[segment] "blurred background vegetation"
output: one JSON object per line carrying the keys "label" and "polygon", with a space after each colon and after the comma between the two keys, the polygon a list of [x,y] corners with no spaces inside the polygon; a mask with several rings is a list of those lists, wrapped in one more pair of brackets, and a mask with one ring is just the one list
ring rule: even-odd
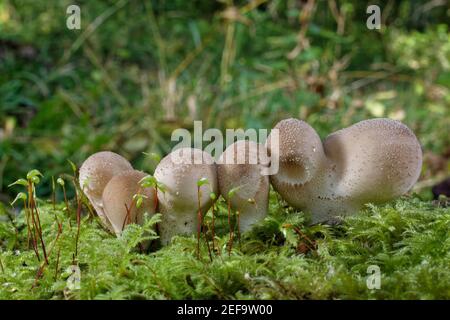
{"label": "blurred background vegetation", "polygon": [[[214,1],[157,0],[149,1],[127,0],[90,1],[58,0],[0,0],[0,201],[9,202],[13,192],[6,186],[34,167],[45,173],[46,186],[39,188],[43,195],[50,192],[50,177],[71,171],[67,159],[79,164],[92,153],[106,149],[116,151],[132,161],[136,167],[152,173],[156,163],[142,153],[166,154],[171,148],[170,137],[172,130],[181,127],[192,129],[193,120],[203,120],[203,128],[270,128],[279,120],[288,117],[298,117],[310,123],[324,137],[333,131],[370,117],[388,117],[403,121],[416,133],[423,145],[425,158],[422,176],[415,190],[427,197],[431,196],[430,187],[450,173],[450,57],[449,2],[445,0],[417,1],[282,0]],[[382,11],[382,30],[369,30],[366,26],[368,4],[378,4]],[[66,9],[72,3],[81,7],[81,30],[68,30]]]}

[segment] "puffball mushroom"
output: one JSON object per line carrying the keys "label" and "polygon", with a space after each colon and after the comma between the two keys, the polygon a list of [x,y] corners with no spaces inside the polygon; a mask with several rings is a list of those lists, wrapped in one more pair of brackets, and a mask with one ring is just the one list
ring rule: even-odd
{"label": "puffball mushroom", "polygon": [[267,146],[271,153],[279,153],[279,172],[269,178],[275,190],[292,206],[312,213],[312,223],[337,220],[337,216],[352,214],[362,208],[365,203],[382,203],[393,199],[405,193],[412,187],[419,177],[422,164],[422,153],[420,144],[413,132],[401,122],[389,119],[380,118],[362,121],[328,136],[323,143],[313,128],[306,123],[296,119],[284,119],[275,126],[279,131],[279,150],[271,150],[269,136]]}
{"label": "puffball mushroom", "polygon": [[[207,153],[199,149],[187,148],[181,148],[174,151],[162,159],[155,170],[154,177],[163,185],[165,190],[158,189],[159,210],[162,215],[160,226],[160,238],[163,245],[168,244],[174,235],[183,235],[192,234],[197,231],[198,221],[197,216],[199,208],[204,215],[211,206],[213,202],[210,195],[213,191],[216,195],[218,190],[216,166],[212,157]],[[200,186],[197,184],[202,178],[206,178],[209,182]]]}
{"label": "puffball mushroom", "polygon": [[[239,211],[239,229],[241,233],[250,229],[252,225],[263,219],[267,215],[269,191],[269,176],[261,173],[263,168],[268,166],[269,162],[265,146],[256,142],[240,140],[227,147],[220,157],[217,164],[218,174],[219,192],[230,204],[233,209]],[[228,199],[229,192],[234,189],[237,191]]]}
{"label": "puffball mushroom", "polygon": [[82,165],[79,171],[79,180],[80,186],[93,206],[100,218],[103,224],[112,231],[115,231],[105,214],[103,209],[102,196],[105,187],[112,177],[124,171],[133,170],[132,166],[125,158],[115,153],[108,151],[103,151],[94,154],[87,158]]}
{"label": "puffball mushroom", "polygon": [[[147,175],[143,172],[135,170],[129,171],[125,171],[116,175],[109,181],[104,189],[102,197],[104,212],[114,231],[118,235],[121,233],[124,227],[128,222],[142,224],[145,211],[152,216],[155,212],[155,203],[156,192],[154,188],[141,188],[140,181]],[[140,195],[142,199],[142,203],[138,207],[137,202],[137,198],[134,198],[135,195]]]}

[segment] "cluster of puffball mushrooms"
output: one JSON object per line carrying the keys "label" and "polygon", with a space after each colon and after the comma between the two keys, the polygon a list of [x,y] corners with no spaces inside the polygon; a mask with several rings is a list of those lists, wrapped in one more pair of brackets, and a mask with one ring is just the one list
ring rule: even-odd
{"label": "cluster of puffball mushrooms", "polygon": [[[192,234],[197,231],[199,210],[204,213],[212,206],[214,199],[211,194],[221,195],[229,202],[232,209],[239,212],[239,229],[242,234],[267,215],[270,184],[288,204],[311,214],[312,223],[333,222],[339,217],[357,212],[366,203],[382,203],[393,199],[407,192],[419,178],[422,164],[422,153],[420,144],[413,132],[401,122],[388,119],[372,119],[363,121],[329,135],[323,142],[313,128],[304,121],[290,118],[281,121],[275,126],[279,135],[279,147],[272,149],[270,135],[265,146],[252,141],[242,140],[228,146],[216,163],[210,154],[199,149],[187,148],[178,149],[178,159],[175,164],[171,153],[162,159],[154,173],[154,179],[164,186],[164,190],[151,187],[142,188],[140,181],[148,174],[133,169],[130,163],[120,155],[107,151],[92,154],[80,167],[79,178],[80,184],[104,225],[112,232],[119,236],[126,222],[142,223],[144,211],[151,215],[157,212],[162,214],[159,230],[162,245],[168,244],[173,236]],[[279,158],[279,171],[271,176],[261,174],[261,167],[268,165],[268,154]],[[223,159],[233,159],[245,152],[245,163],[239,164]],[[137,193],[143,195],[143,204],[136,207],[134,199]],[[198,185],[200,179],[207,179],[208,184]],[[238,190],[232,197],[228,198],[231,190]],[[199,162],[191,161],[197,157],[204,160]]]}

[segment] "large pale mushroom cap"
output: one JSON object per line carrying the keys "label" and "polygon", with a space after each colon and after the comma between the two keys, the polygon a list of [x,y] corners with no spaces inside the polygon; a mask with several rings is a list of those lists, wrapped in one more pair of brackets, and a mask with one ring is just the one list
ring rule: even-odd
{"label": "large pale mushroom cap", "polygon": [[108,151],[103,151],[94,154],[87,158],[82,165],[79,171],[79,180],[80,186],[85,193],[91,203],[104,224],[108,226],[111,229],[110,223],[105,216],[103,211],[102,198],[103,190],[112,177],[122,172],[134,169],[125,158],[115,153]]}
{"label": "large pale mushroom cap", "polygon": [[158,182],[162,183],[166,190],[164,191],[158,190],[159,207],[162,214],[162,220],[160,224],[160,236],[163,244],[167,244],[174,235],[179,234],[188,234],[195,233],[197,227],[198,197],[198,188],[197,184],[202,178],[206,178],[209,183],[200,186],[200,209],[204,215],[212,204],[212,200],[210,196],[211,192],[217,194],[218,190],[217,179],[216,166],[212,157],[207,153],[199,149],[187,148],[181,148],[164,157],[158,165],[155,171],[154,175]]}
{"label": "large pale mushroom cap", "polygon": [[336,173],[339,181],[336,187],[341,194],[348,194],[362,203],[369,202],[386,202],[408,192],[419,178],[422,165],[422,152],[420,144],[413,132],[401,122],[389,119],[379,118],[359,122],[347,128],[338,131],[328,136],[323,143],[329,160],[336,165]]}
{"label": "large pale mushroom cap", "polygon": [[[112,231],[119,235],[122,231],[127,222],[141,224],[143,221],[144,213],[148,213],[151,217],[155,212],[155,199],[156,193],[154,188],[142,188],[139,181],[147,175],[144,172],[133,170],[120,173],[112,178],[105,187],[102,198],[105,214],[112,226]],[[133,200],[133,197],[137,194],[142,195],[142,203],[137,209],[137,198]]]}
{"label": "large pale mushroom cap", "polygon": [[[239,223],[241,232],[245,232],[254,224],[261,220],[267,215],[269,190],[269,176],[261,174],[262,168],[267,167],[269,162],[265,146],[255,142],[242,140],[236,142],[228,147],[220,157],[218,161],[218,174],[219,190],[221,194],[225,199],[229,200],[232,208],[239,211],[240,217]],[[231,198],[232,199],[228,199],[228,193],[233,189],[237,190]]]}
{"label": "large pale mushroom cap", "polygon": [[[364,204],[370,202],[379,203],[391,200],[405,193],[412,187],[419,177],[422,163],[422,153],[420,144],[411,130],[400,122],[388,119],[374,119],[363,121],[329,135],[322,145],[313,129],[301,121],[289,119],[280,122],[275,128],[280,128],[280,173],[271,176],[271,182],[278,193],[292,206],[312,213],[312,223],[332,220],[341,215],[351,214],[361,209]],[[305,176],[302,172],[309,172]]]}

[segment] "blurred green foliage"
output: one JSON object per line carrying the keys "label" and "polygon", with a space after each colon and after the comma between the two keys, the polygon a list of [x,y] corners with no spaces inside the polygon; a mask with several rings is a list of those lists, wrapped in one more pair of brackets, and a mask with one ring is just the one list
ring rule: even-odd
{"label": "blurred green foliage", "polygon": [[162,1],[113,0],[103,1],[75,1],[81,8],[82,30],[67,30],[66,25],[66,7],[74,2],[67,0],[0,0],[0,194],[5,201],[12,198],[6,186],[34,167],[46,172],[44,194],[49,194],[51,177],[70,170],[67,158],[79,164],[91,153],[106,149],[121,153],[140,169],[152,172],[155,165],[142,152],[166,154],[171,148],[170,136],[173,129],[180,127],[191,128],[194,120],[204,120],[203,127],[232,128],[270,128],[283,117],[298,117],[309,122],[322,136],[360,120],[372,117],[391,117],[405,122],[418,136],[424,146],[425,160],[421,187],[428,187],[434,180],[449,173],[450,141],[450,52],[449,9],[443,4],[420,1],[369,1],[382,7],[382,30],[368,30],[366,26],[368,1],[315,1],[311,0],[235,1]]}

